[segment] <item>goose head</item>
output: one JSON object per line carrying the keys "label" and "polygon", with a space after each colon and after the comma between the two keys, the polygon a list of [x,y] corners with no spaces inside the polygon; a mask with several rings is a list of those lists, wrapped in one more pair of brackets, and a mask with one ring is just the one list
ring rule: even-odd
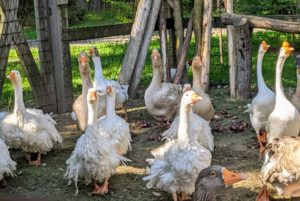
{"label": "goose head", "polygon": [[202,62],[200,57],[199,56],[195,56],[192,61],[192,70],[195,72],[201,72],[202,66]]}
{"label": "goose head", "polygon": [[97,92],[94,88],[89,88],[87,96],[87,99],[90,104],[94,104],[97,100],[98,99]]}
{"label": "goose head", "polygon": [[240,181],[247,179],[247,177],[246,176],[239,173],[233,172],[224,167],[217,165],[213,165],[211,166],[206,168],[201,171],[198,176],[195,186],[194,201],[201,201],[201,198],[205,198],[206,197],[201,195],[204,194],[209,194],[210,196],[214,196],[214,195],[217,191],[221,190],[225,187],[233,184]]}
{"label": "goose head", "polygon": [[161,68],[162,64],[161,56],[158,50],[156,49],[155,48],[152,52],[151,56],[153,68]]}
{"label": "goose head", "polygon": [[14,70],[12,70],[7,77],[12,83],[14,85],[20,85],[18,84],[22,83],[21,76],[19,72],[20,71]]}
{"label": "goose head", "polygon": [[187,90],[188,91],[192,90],[191,84],[187,83],[185,84],[184,85],[182,90],[184,94]]}
{"label": "goose head", "polygon": [[109,84],[106,88],[106,94],[109,96],[115,96],[116,94],[116,92],[114,88],[110,85]]}
{"label": "goose head", "polygon": [[300,55],[297,55],[296,60],[296,64],[297,74],[297,78],[300,79]]}
{"label": "goose head", "polygon": [[186,91],[182,96],[181,103],[181,105],[182,107],[187,108],[191,107],[196,103],[202,100],[203,98],[195,93],[195,91],[191,90]]}
{"label": "goose head", "polygon": [[285,59],[289,57],[294,50],[293,46],[292,48],[291,45],[286,41],[285,40],[282,44],[282,46],[280,50],[279,57],[282,57],[280,58]]}
{"label": "goose head", "polygon": [[259,54],[263,54],[262,55],[266,53],[270,46],[270,45],[267,44],[266,41],[263,40],[260,45],[259,48],[259,52],[258,50]]}
{"label": "goose head", "polygon": [[86,52],[82,52],[84,51],[80,52],[80,54],[78,58],[79,68],[81,74],[84,75],[89,74],[90,70],[89,65],[89,60],[87,56]]}
{"label": "goose head", "polygon": [[98,51],[97,47],[93,46],[95,47],[91,47],[89,50],[89,55],[93,57],[100,57],[99,51]]}

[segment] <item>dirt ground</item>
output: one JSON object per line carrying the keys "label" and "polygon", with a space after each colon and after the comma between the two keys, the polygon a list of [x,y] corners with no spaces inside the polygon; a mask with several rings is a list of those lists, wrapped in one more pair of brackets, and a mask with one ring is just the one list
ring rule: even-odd
{"label": "dirt ground", "polygon": [[[64,144],[63,148],[57,147],[51,152],[44,156],[42,160],[43,164],[39,167],[30,166],[26,163],[24,155],[18,150],[12,152],[12,156],[18,164],[15,178],[6,178],[6,187],[0,188],[0,200],[5,196],[17,195],[27,198],[37,198],[41,200],[45,200],[66,201],[70,200],[89,201],[108,201],[112,200],[137,201],[172,200],[171,196],[167,193],[156,190],[151,190],[147,189],[142,177],[145,176],[147,164],[144,159],[151,157],[150,151],[155,148],[161,145],[160,139],[160,135],[166,128],[160,127],[158,123],[148,114],[142,97],[128,103],[129,120],[132,134],[132,144],[133,150],[126,155],[133,161],[126,166],[120,166],[116,174],[110,180],[110,192],[104,196],[91,196],[92,185],[87,186],[79,182],[79,194],[74,197],[75,189],[73,184],[68,186],[64,174],[66,170],[65,162],[70,155],[80,134],[76,126],[72,121],[69,114],[59,115],[53,116],[57,123],[57,127],[64,138]],[[217,200],[232,201],[236,200],[243,201],[254,201],[261,184],[259,173],[262,162],[259,159],[259,155],[256,146],[255,134],[249,123],[248,114],[243,113],[246,104],[230,100],[227,88],[218,86],[211,89],[209,93],[214,103],[217,113],[216,117],[211,123],[212,128],[215,139],[215,147],[212,164],[217,164],[225,166],[233,170],[244,173],[248,176],[248,180],[236,184],[232,187],[228,187],[217,196]],[[272,188],[270,194],[274,200],[281,200],[274,193]]]}

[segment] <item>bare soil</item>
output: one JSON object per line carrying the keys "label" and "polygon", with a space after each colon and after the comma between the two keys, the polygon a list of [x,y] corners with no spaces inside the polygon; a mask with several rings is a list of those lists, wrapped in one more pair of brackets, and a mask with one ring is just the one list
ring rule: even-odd
{"label": "bare soil", "polygon": [[[151,157],[150,151],[164,143],[160,141],[160,135],[166,128],[157,123],[148,113],[144,105],[143,97],[141,97],[128,103],[129,120],[132,134],[132,144],[133,150],[125,155],[133,161],[126,166],[120,166],[116,174],[110,180],[110,190],[108,194],[104,196],[93,196],[89,193],[92,191],[93,185],[86,186],[79,181],[79,194],[74,197],[75,189],[73,184],[68,186],[64,174],[66,170],[65,162],[70,155],[78,138],[81,134],[77,129],[76,125],[71,119],[69,114],[55,115],[54,118],[57,122],[57,127],[64,138],[64,147],[57,147],[42,158],[43,163],[40,167],[30,166],[28,165],[22,152],[18,150],[12,151],[12,156],[18,164],[15,177],[6,179],[7,186],[0,188],[0,199],[6,196],[17,196],[25,198],[35,198],[41,200],[70,201],[68,200],[91,201],[109,201],[113,200],[132,201],[139,201],[172,200],[171,196],[167,193],[156,190],[147,189],[145,183],[142,178],[146,173],[147,164],[144,159]],[[232,187],[228,187],[222,192],[218,193],[217,200],[232,201],[254,201],[261,185],[259,172],[262,164],[256,147],[257,145],[255,134],[249,122],[248,114],[243,112],[246,108],[246,103],[229,100],[228,89],[221,87],[214,87],[209,93],[214,102],[217,113],[216,117],[211,123],[212,128],[215,139],[215,147],[212,164],[219,164],[248,175],[248,180],[236,184]],[[270,193],[273,200],[284,200],[277,197],[272,187]]]}

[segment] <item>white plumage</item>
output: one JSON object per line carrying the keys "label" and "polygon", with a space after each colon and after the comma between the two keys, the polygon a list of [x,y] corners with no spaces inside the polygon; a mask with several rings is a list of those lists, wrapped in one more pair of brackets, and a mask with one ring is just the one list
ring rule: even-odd
{"label": "white plumage", "polygon": [[188,133],[189,111],[192,110],[192,104],[202,99],[193,91],[185,92],[182,97],[180,112],[180,120],[178,132],[178,139],[172,140],[168,142],[153,152],[154,158],[153,160],[148,160],[151,165],[149,176],[143,178],[145,180],[149,180],[146,187],[151,188],[160,189],[173,194],[173,199],[177,201],[177,193],[192,194],[194,191],[195,182],[200,171],[210,165],[212,157],[210,151],[192,139]]}
{"label": "white plumage", "polygon": [[14,173],[13,173],[16,169],[16,162],[15,162],[11,159],[10,154],[8,148],[4,142],[0,139],[0,181],[4,179],[4,176],[14,176]]}
{"label": "white plumage", "polygon": [[13,84],[15,93],[15,98],[14,109],[13,113],[6,116],[0,123],[1,136],[5,141],[8,146],[12,148],[21,148],[24,152],[29,153],[33,153],[38,152],[39,154],[49,152],[55,143],[62,143],[62,137],[58,132],[55,127],[56,122],[52,119],[50,115],[44,114],[41,110],[35,109],[25,109],[23,100],[22,83],[20,74],[17,70],[12,71],[8,77]]}
{"label": "white plumage", "polygon": [[130,146],[131,136],[129,126],[127,122],[116,114],[115,111],[115,100],[116,94],[115,90],[112,86],[108,86],[106,90],[106,102],[107,100],[106,109],[106,115],[97,120],[97,124],[98,128],[100,128],[107,136],[111,137],[112,140],[117,142],[116,145],[116,149],[118,154],[122,155],[126,154],[128,150],[131,150],[131,144]]}

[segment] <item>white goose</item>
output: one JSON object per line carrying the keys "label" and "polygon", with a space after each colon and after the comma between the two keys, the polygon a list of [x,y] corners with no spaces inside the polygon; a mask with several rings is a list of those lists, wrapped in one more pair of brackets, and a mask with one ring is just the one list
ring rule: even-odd
{"label": "white goose", "polygon": [[[205,120],[198,115],[193,112],[193,110],[190,110],[188,115],[190,120],[189,122],[188,129],[189,137],[203,146],[211,151],[213,151],[214,147],[214,138],[212,134],[211,133],[211,127],[209,126],[209,122]],[[180,118],[181,117],[177,116],[172,123],[169,129],[168,129],[161,134],[163,138],[163,140],[166,139],[173,139],[177,138],[177,136],[179,125]],[[190,84],[185,84],[183,88],[183,92],[185,92],[189,90],[191,90],[191,88]]]}
{"label": "white goose", "polygon": [[14,176],[14,173],[13,173],[16,169],[16,162],[15,162],[11,159],[10,154],[8,148],[4,142],[0,139],[0,181],[4,179],[4,176]]}
{"label": "white goose", "polygon": [[[95,70],[93,87],[98,91],[104,93],[106,89],[107,86],[109,85],[113,86],[116,91],[116,108],[121,108],[124,110],[125,116],[125,120],[128,121],[128,117],[126,107],[126,102],[128,99],[128,85],[121,85],[116,81],[112,80],[108,80],[104,78],[102,70],[102,66],[99,53],[97,48],[95,47],[91,47],[93,48],[90,48],[89,52],[92,57],[92,58],[94,65]],[[99,105],[98,107],[102,107],[106,107],[101,105],[105,105],[105,99],[101,98],[100,100],[104,101],[104,104]]]}
{"label": "white goose", "polygon": [[300,120],[300,116],[298,111],[295,107],[286,97],[283,89],[281,77],[282,77],[282,71],[284,63],[294,49],[290,45],[288,42],[284,42],[281,47],[276,66],[276,101],[274,109],[272,113],[270,114],[266,128],[267,132],[268,132],[267,137],[267,142],[270,143],[276,138],[279,138],[285,136],[298,136],[300,130],[300,126],[299,122]]}
{"label": "white goose", "polygon": [[[78,194],[78,190],[77,183],[79,178],[83,178],[86,184],[94,182],[94,189],[92,194],[106,194],[108,191],[108,181],[109,177],[115,173],[116,169],[120,163],[122,157],[118,155],[115,149],[115,143],[108,137],[101,130],[97,128],[96,122],[97,120],[97,116],[96,112],[98,99],[96,89],[90,88],[88,92],[87,98],[88,102],[88,122],[87,127],[84,134],[78,139],[75,147],[70,157],[66,162],[67,166],[67,171],[65,175],[69,180],[69,184],[73,180],[75,184],[76,190],[76,194]],[[99,185],[98,182],[103,182],[102,186]]]}
{"label": "white goose", "polygon": [[210,151],[206,149],[201,145],[191,139],[188,133],[188,129],[190,118],[189,114],[192,109],[192,105],[201,100],[202,98],[193,91],[187,91],[182,95],[180,110],[180,120],[178,132],[178,139],[169,141],[164,145],[159,148],[152,153],[155,158],[147,161],[151,163],[150,175],[142,179],[149,180],[146,187],[163,190],[172,193],[173,199],[175,201],[179,198],[184,197],[193,193],[195,188],[195,182],[200,171],[210,165],[212,156]]}
{"label": "white goose", "polygon": [[297,71],[296,69],[297,81],[297,85],[295,94],[293,95],[292,100],[291,100],[294,105],[298,110],[300,113],[300,56],[299,54],[296,58],[296,65]]}
{"label": "white goose", "polygon": [[270,46],[264,41],[263,40],[259,47],[257,58],[257,77],[258,93],[253,99],[248,109],[251,123],[257,135],[259,134],[260,129],[265,129],[269,116],[273,110],[274,109],[275,101],[275,96],[274,92],[267,87],[264,80],[262,73],[262,64],[263,58],[265,54]]}
{"label": "white goose", "polygon": [[146,89],[144,97],[145,103],[147,110],[153,117],[159,121],[163,121],[168,123],[177,114],[182,93],[182,86],[169,83],[161,83],[162,71],[162,63],[160,54],[157,50],[153,50],[151,57],[152,57],[153,75],[152,80],[148,88]]}
{"label": "white goose", "polygon": [[[62,137],[58,132],[55,127],[56,122],[47,114],[43,114],[42,110],[32,109],[25,109],[23,99],[22,82],[21,77],[19,72],[13,69],[7,77],[13,83],[15,99],[14,104],[14,109],[13,113],[6,116],[0,123],[0,127],[2,136],[9,147],[14,148],[21,148],[25,152],[30,164],[36,165],[40,165],[41,161],[41,154],[45,153],[50,151],[55,143],[62,143]],[[33,161],[32,153],[37,153],[37,159]]]}
{"label": "white goose", "polygon": [[197,57],[194,57],[192,62],[193,80],[193,85],[192,87],[195,92],[202,97],[203,97],[203,101],[199,102],[193,106],[193,112],[201,117],[206,120],[209,121],[214,117],[215,111],[214,107],[208,94],[206,93],[205,92],[202,86],[202,82],[201,78],[202,74],[202,64],[201,59],[199,56],[195,56]]}
{"label": "white goose", "polygon": [[106,91],[106,115],[97,120],[97,124],[98,128],[99,128],[109,136],[113,139],[112,140],[117,142],[116,147],[117,153],[121,155],[122,155],[126,154],[128,150],[131,150],[131,144],[130,146],[131,136],[129,126],[127,122],[116,114],[115,109],[115,102],[116,94],[115,90],[112,86],[108,85]]}
{"label": "white goose", "polygon": [[276,189],[278,194],[287,197],[300,197],[300,138],[291,136],[285,136],[280,138],[274,138],[272,142],[268,144],[265,150],[269,157],[265,162],[261,170],[262,174],[262,180],[264,185],[256,200],[259,201],[265,201],[269,200],[268,196],[267,187],[266,183],[271,183]]}

